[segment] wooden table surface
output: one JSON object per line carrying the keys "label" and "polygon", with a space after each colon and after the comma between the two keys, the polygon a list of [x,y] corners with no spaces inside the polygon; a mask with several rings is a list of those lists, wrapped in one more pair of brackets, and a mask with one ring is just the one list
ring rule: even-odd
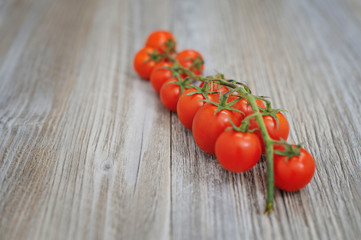
{"label": "wooden table surface", "polygon": [[[359,239],[361,232],[361,108],[361,0],[300,1],[228,1],[206,0],[153,1],[127,0],[0,0],[0,239],[247,239]],[[300,192],[287,193],[276,190],[275,211],[269,216],[263,215],[265,203],[266,166],[264,161],[245,174],[233,174],[222,169],[213,156],[201,152],[194,143],[191,132],[181,125],[176,115],[165,109],[148,82],[138,78],[132,67],[132,60],[136,51],[141,48],[148,34],[155,29],[170,29],[177,37],[179,49],[193,48],[203,53],[206,63],[206,74],[224,73],[228,77],[247,82],[257,94],[270,96],[275,106],[288,110],[286,115],[290,123],[290,142],[303,142],[316,160],[317,167],[313,182]]]}

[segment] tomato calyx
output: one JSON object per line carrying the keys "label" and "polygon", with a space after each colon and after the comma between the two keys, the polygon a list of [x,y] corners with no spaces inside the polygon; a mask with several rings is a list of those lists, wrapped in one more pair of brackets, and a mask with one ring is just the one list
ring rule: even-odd
{"label": "tomato calyx", "polygon": [[262,112],[263,117],[268,115],[272,117],[276,122],[277,130],[279,127],[279,120],[277,115],[275,114],[280,112],[285,110],[277,109],[268,109],[268,106],[266,106],[266,109],[264,109],[260,107],[259,107]]}
{"label": "tomato calyx", "polygon": [[265,109],[264,109],[260,107],[258,108],[262,111],[262,115],[265,116],[269,115],[275,119],[277,128],[279,128],[279,120],[277,115],[276,114],[283,111],[287,111],[286,110],[280,109],[273,109],[271,105],[271,102],[269,100],[265,99],[269,97],[262,96],[257,98],[265,102],[266,104],[266,105]]}
{"label": "tomato calyx", "polygon": [[145,63],[149,61],[153,61],[157,63],[166,58],[166,55],[160,53],[155,49],[154,48],[153,52],[147,54],[149,55],[149,59],[143,62]]}
{"label": "tomato calyx", "polygon": [[175,74],[186,75],[188,78],[197,79],[194,75],[191,70],[186,68],[182,67],[176,59],[171,59],[169,60],[173,62],[173,66],[171,67],[163,67],[170,70],[171,70],[173,74],[171,75],[173,76],[177,75]]}
{"label": "tomato calyx", "polygon": [[301,151],[300,150],[303,144],[301,143],[300,143],[296,145],[289,144],[283,139],[279,140],[281,141],[274,141],[273,139],[273,144],[279,144],[285,149],[283,150],[274,150],[274,153],[278,155],[285,156],[286,156],[285,162],[286,160],[286,162],[291,158],[295,156],[299,156],[301,153]]}
{"label": "tomato calyx", "polygon": [[196,91],[193,91],[185,95],[188,96],[196,94],[201,94],[204,98],[205,100],[209,100],[209,94],[213,94],[215,92],[209,91],[211,87],[211,86],[207,84],[207,80],[204,85],[202,87],[194,86],[192,87],[196,89]]}
{"label": "tomato calyx", "polygon": [[203,71],[202,66],[204,65],[204,61],[200,55],[197,55],[195,59],[190,57],[188,58],[184,58],[184,60],[188,60],[192,62],[192,64],[188,69],[191,71],[193,71],[197,69],[198,70],[202,72]]}
{"label": "tomato calyx", "polygon": [[172,77],[176,77],[176,75],[179,75],[183,73],[184,72],[182,68],[177,61],[174,61],[173,65],[171,67],[165,66],[161,68],[167,69],[171,71],[172,71]]}
{"label": "tomato calyx", "polygon": [[234,104],[240,100],[240,98],[238,98],[230,102],[227,102],[229,96],[229,92],[223,93],[225,94],[220,93],[219,102],[215,102],[210,100],[202,100],[204,101],[212,104],[218,107],[217,108],[215,112],[216,115],[219,111],[224,110],[226,110],[238,112],[242,114],[244,114],[243,112],[238,109],[230,107]]}
{"label": "tomato calyx", "polygon": [[175,72],[174,75],[175,75],[174,77],[178,80],[174,81],[171,81],[167,83],[164,84],[166,85],[171,84],[175,84],[179,86],[180,88],[180,92],[178,98],[179,100],[179,98],[185,89],[193,88],[195,86],[193,86],[188,82],[192,79],[186,78],[188,79],[182,79],[182,78],[179,73]]}
{"label": "tomato calyx", "polygon": [[229,119],[232,126],[232,128],[234,131],[246,133],[248,132],[251,133],[257,130],[255,129],[249,129],[250,120],[253,116],[254,118],[256,114],[251,114],[243,119],[240,126],[238,127],[235,125],[231,119]]}
{"label": "tomato calyx", "polygon": [[191,64],[190,70],[193,71],[197,69],[198,70],[202,72],[202,66],[204,65],[204,61],[198,54],[196,58],[197,59],[190,59],[192,62],[192,66]]}
{"label": "tomato calyx", "polygon": [[166,46],[165,53],[168,54],[172,53],[176,53],[176,43],[173,39],[169,38],[164,44]]}

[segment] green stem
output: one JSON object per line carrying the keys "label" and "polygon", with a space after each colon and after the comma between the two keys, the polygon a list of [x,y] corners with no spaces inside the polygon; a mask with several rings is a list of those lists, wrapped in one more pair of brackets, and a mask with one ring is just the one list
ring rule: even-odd
{"label": "green stem", "polygon": [[261,114],[255,99],[251,94],[247,93],[245,93],[246,100],[248,101],[251,106],[262,135],[265,147],[266,156],[267,162],[267,198],[265,214],[267,214],[273,210],[274,188],[274,180],[273,157],[273,143],[268,133]]}
{"label": "green stem", "polygon": [[247,132],[249,123],[249,121],[242,121],[241,126],[239,128],[240,131],[243,132]]}
{"label": "green stem", "polygon": [[[256,102],[256,98],[251,93],[248,87],[246,88],[243,84],[242,87],[244,88],[240,88],[235,82],[231,81],[227,81],[223,79],[218,79],[214,78],[210,79],[200,76],[197,76],[187,69],[179,67],[192,77],[201,81],[210,81],[215,82],[233,89],[240,92],[242,96],[244,96],[250,105],[253,111],[253,114],[257,122],[262,135],[265,147],[266,154],[267,170],[267,195],[265,215],[273,211],[274,187],[274,176],[273,155],[273,141],[270,137],[267,131],[262,115]],[[266,104],[269,105],[269,103]]]}
{"label": "green stem", "polygon": [[264,99],[263,100],[266,104],[266,108],[264,109],[268,112],[270,112],[272,110],[271,103],[269,100]]}
{"label": "green stem", "polygon": [[202,91],[206,91],[208,86],[206,85],[208,85],[207,81],[205,82],[204,83],[201,89]]}
{"label": "green stem", "polygon": [[275,144],[286,145],[284,144],[291,145],[286,143],[285,142],[276,140],[272,140],[272,143]]}
{"label": "green stem", "polygon": [[266,154],[267,168],[267,197],[265,214],[269,213],[273,210],[274,188],[274,179],[273,156],[273,141],[270,137],[268,133],[261,113],[256,102],[256,98],[251,94],[247,90],[239,88],[235,83],[231,83],[224,80],[213,79],[221,84],[227,86],[231,88],[238,88],[240,92],[246,99],[251,106],[255,118],[257,122],[261,132],[263,139],[265,147]]}

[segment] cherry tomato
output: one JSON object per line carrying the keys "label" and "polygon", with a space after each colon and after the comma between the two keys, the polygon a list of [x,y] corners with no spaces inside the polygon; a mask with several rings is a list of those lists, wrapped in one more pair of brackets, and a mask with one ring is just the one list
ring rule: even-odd
{"label": "cherry tomato", "polygon": [[[233,105],[233,107],[243,112],[245,117],[252,114],[253,112],[251,105],[248,102],[245,98],[243,98],[238,101],[238,102]],[[260,107],[264,109],[265,107],[265,105],[262,100],[256,99],[256,104]]]}
{"label": "cherry tomato", "polygon": [[287,161],[287,157],[275,154],[274,157],[274,173],[275,185],[279,188],[285,191],[298,191],[304,187],[310,182],[313,177],[315,170],[315,162],[311,154],[304,149],[300,147],[300,155],[291,157]]}
{"label": "cherry tomato", "polygon": [[134,58],[133,65],[135,70],[138,74],[141,77],[148,80],[154,68],[157,63],[154,61],[150,61],[150,54],[154,52],[155,51],[153,48],[145,47],[138,51]]}
{"label": "cherry tomato", "polygon": [[174,112],[178,111],[177,110],[177,105],[179,97],[181,93],[181,88],[178,84],[174,83],[177,82],[177,78],[170,78],[170,79],[166,81],[163,85],[160,90],[160,97],[161,101],[166,108]]}
{"label": "cherry tomato", "polygon": [[[202,100],[205,100],[204,96],[200,93],[196,93],[191,95],[186,95],[190,93],[198,90],[194,88],[190,88],[190,89],[185,90],[181,95],[178,101],[177,106],[177,111],[178,117],[181,122],[186,128],[191,129],[192,129],[192,127],[193,119],[196,113],[199,109],[201,107],[205,104],[207,103]],[[208,94],[209,99],[213,101],[213,94]]]}
{"label": "cherry tomato", "polygon": [[171,33],[167,31],[158,30],[160,31],[155,31],[151,33],[148,37],[146,41],[145,46],[153,48],[158,50],[159,52],[164,53],[168,47],[167,44],[174,44],[169,46],[170,48],[170,53],[174,52],[176,48],[175,38],[172,33]]}
{"label": "cherry tomato", "polygon": [[210,103],[207,103],[200,108],[195,115],[193,121],[192,126],[193,136],[196,143],[205,153],[215,154],[215,145],[216,141],[219,136],[226,128],[231,126],[230,119],[232,120],[235,125],[240,125],[242,118],[241,114],[237,112],[223,109],[216,113],[217,108],[218,107]]}
{"label": "cherry tomato", "polygon": [[178,53],[175,58],[176,58],[181,66],[190,69],[194,74],[198,75],[201,75],[202,73],[204,68],[203,59],[202,55],[198,52],[194,50],[188,49],[186,50],[184,50]]}
{"label": "cherry tomato", "polygon": [[[287,140],[289,133],[289,125],[287,120],[281,112],[277,112],[276,115],[278,118],[279,123],[278,128],[276,121],[273,117],[269,115],[263,116],[263,119],[268,133],[272,140],[280,140],[282,139]],[[262,147],[263,153],[265,149],[263,138],[258,126],[258,124],[255,118],[252,118],[250,121],[249,129],[259,129],[253,132],[257,134],[260,139]]]}
{"label": "cherry tomato", "polygon": [[257,135],[249,132],[245,133],[232,130],[228,130],[219,135],[215,145],[215,150],[216,156],[221,166],[227,170],[234,172],[244,172],[249,170],[257,163],[261,156],[262,151],[261,144]]}
{"label": "cherry tomato", "polygon": [[151,83],[156,92],[160,93],[160,90],[164,83],[172,77],[172,71],[162,67],[172,67],[173,65],[172,63],[166,62],[163,62],[159,63],[155,66],[150,78]]}

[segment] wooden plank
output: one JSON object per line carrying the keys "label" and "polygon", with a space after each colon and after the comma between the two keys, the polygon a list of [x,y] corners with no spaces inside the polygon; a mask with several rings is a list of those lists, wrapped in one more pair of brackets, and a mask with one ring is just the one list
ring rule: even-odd
{"label": "wooden plank", "polygon": [[[88,1],[54,0],[21,0],[0,2],[0,239],[291,239],[357,239],[361,232],[361,129],[361,97],[361,6],[359,1],[316,1],[312,3],[299,1],[190,1],[146,1],[92,0]],[[176,116],[165,109],[148,83],[138,78],[132,68],[132,57],[143,44],[148,33],[156,29],[170,29],[176,36],[180,49],[193,48],[200,51],[206,60],[206,75],[222,71],[228,77],[247,82],[256,93],[272,97],[274,106],[290,110],[286,114],[291,126],[290,142],[303,141],[316,160],[317,170],[312,183],[302,191],[295,193],[276,191],[275,212],[269,216],[263,215],[265,201],[266,167],[263,159],[252,171],[242,174],[233,174],[221,169],[214,156],[203,153],[195,145],[191,132],[182,126]]]}

